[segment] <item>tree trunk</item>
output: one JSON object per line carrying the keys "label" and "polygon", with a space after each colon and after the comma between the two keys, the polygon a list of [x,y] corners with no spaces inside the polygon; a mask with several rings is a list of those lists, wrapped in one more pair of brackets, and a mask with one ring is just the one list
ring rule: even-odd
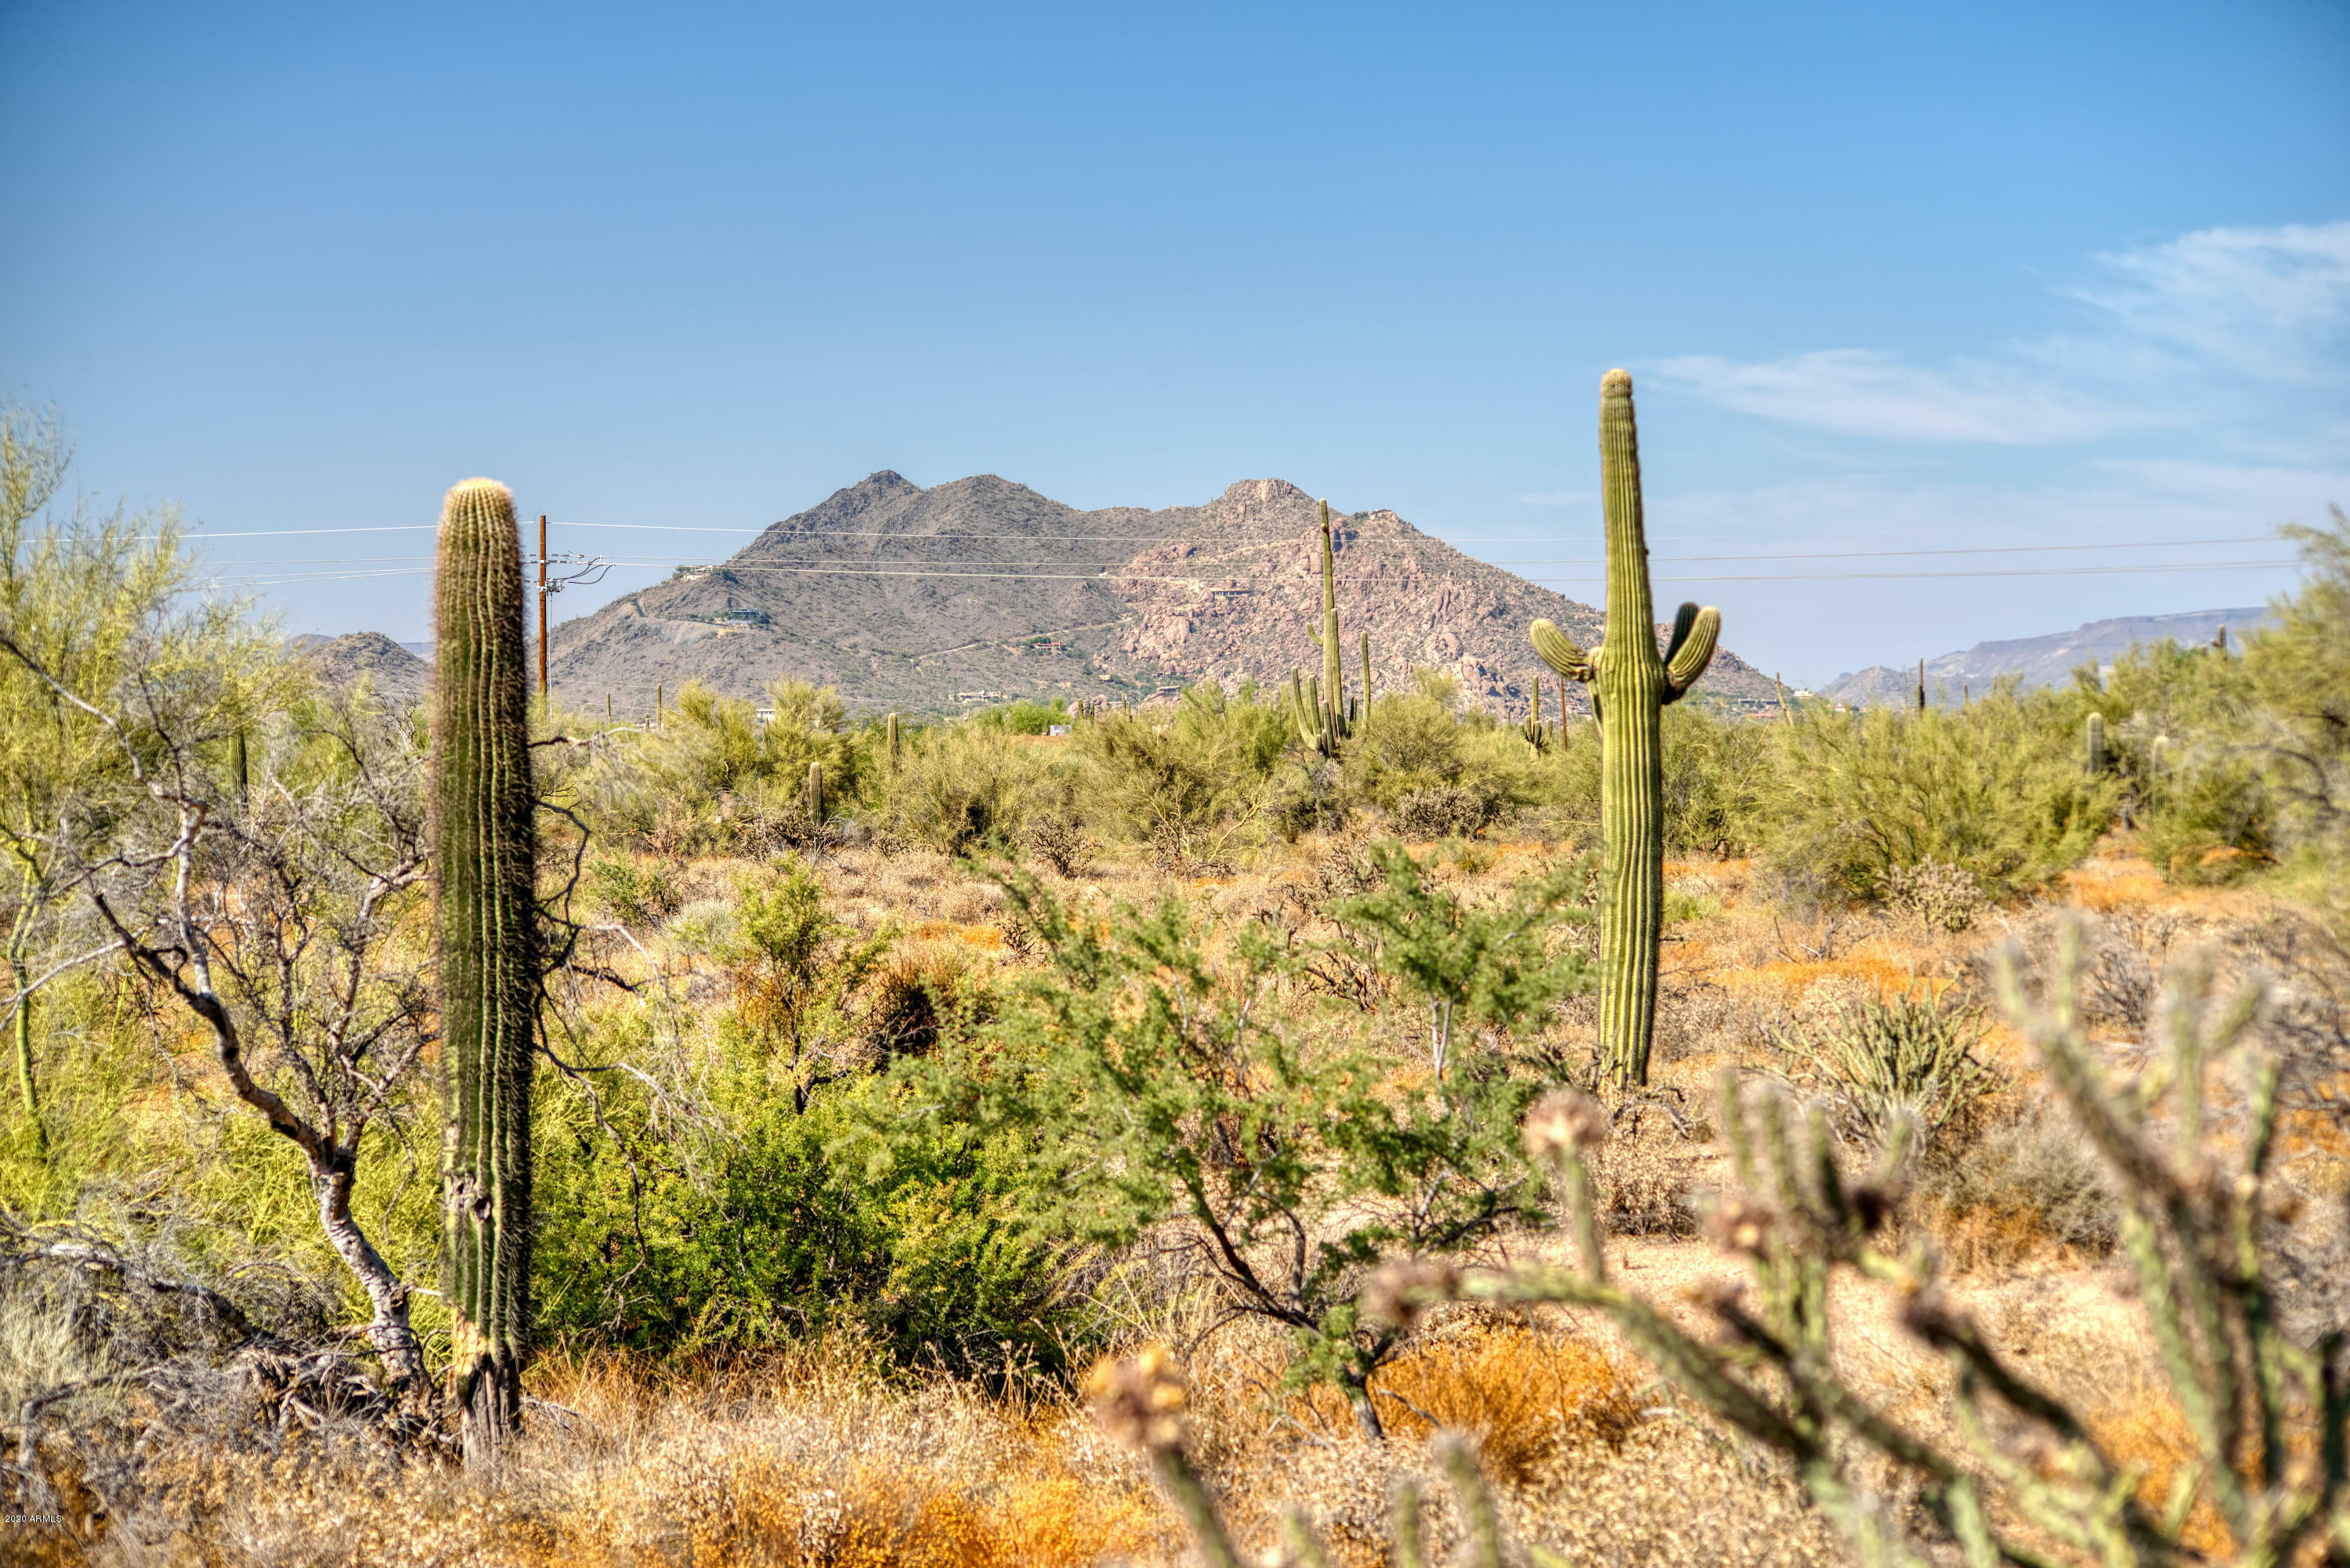
{"label": "tree trunk", "polygon": [[422,1346],[410,1322],[409,1289],[401,1283],[354,1220],[349,1210],[355,1150],[338,1151],[333,1166],[322,1167],[313,1160],[311,1175],[318,1197],[321,1223],[328,1240],[367,1293],[373,1314],[367,1334],[390,1374],[393,1393],[403,1405],[421,1397],[430,1386]]}
{"label": "tree trunk", "polygon": [[35,998],[26,988],[29,980],[28,966],[19,961],[12,961],[11,967],[19,996],[14,1018],[15,1057],[24,1113],[32,1128],[36,1152],[46,1165],[49,1151],[40,1108],[34,1057],[33,1010]]}
{"label": "tree trunk", "polygon": [[1386,1434],[1367,1386],[1367,1374],[1351,1370],[1340,1373],[1339,1380],[1363,1436],[1372,1442],[1384,1442]]}

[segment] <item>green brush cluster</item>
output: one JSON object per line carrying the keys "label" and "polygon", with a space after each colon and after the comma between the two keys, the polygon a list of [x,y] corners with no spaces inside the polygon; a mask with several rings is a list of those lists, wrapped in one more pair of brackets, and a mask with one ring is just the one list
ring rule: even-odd
{"label": "green brush cluster", "polygon": [[1529,628],[1535,650],[1561,677],[1588,683],[1601,732],[1602,794],[1601,991],[1599,1044],[1604,1067],[1620,1082],[1645,1085],[1653,1034],[1663,900],[1663,798],[1660,718],[1662,708],[1684,697],[1704,672],[1717,646],[1721,618],[1718,609],[1684,603],[1677,615],[1667,650],[1660,656],[1656,647],[1630,375],[1617,369],[1602,378],[1600,438],[1607,560],[1607,616],[1602,644],[1586,654],[1546,618]]}
{"label": "green brush cluster", "polygon": [[447,1109],[443,1174],[445,1260],[442,1285],[450,1314],[452,1377],[468,1467],[492,1469],[522,1423],[521,1374],[531,1337],[531,1091],[536,992],[540,983],[536,877],[535,795],[528,732],[528,683],[521,548],[511,493],[492,480],[469,480],[448,492],[439,534],[435,587],[437,656],[432,774],[441,1004]]}

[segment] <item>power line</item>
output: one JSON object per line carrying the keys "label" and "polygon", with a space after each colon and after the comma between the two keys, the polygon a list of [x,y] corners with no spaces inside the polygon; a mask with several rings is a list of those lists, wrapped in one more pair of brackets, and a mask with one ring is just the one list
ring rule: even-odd
{"label": "power line", "polygon": [[[2165,540],[2108,541],[2058,545],[1952,547],[1911,550],[1815,552],[1659,557],[1660,561],[1729,562],[1757,560],[1860,558],[2185,547],[2226,544],[2270,542],[2271,535]],[[1068,542],[1152,543],[1165,541],[1168,535],[1106,535],[958,533],[927,535],[843,530],[794,535],[794,542],[808,543],[835,538],[871,538],[912,545],[936,540],[1034,544]],[[437,524],[190,534],[181,536],[191,544],[230,538],[312,536],[403,531],[435,531]],[[554,523],[555,527],[680,532],[762,533],[765,530],[718,527],[572,523]],[[1493,565],[1597,564],[1605,557],[1502,558],[1486,563]],[[1284,535],[1274,539],[1221,541],[1231,548],[1262,548],[1299,542],[1296,535]],[[1457,537],[1515,542],[1520,535]],[[1451,545],[1452,542],[1433,535],[1421,535],[1430,543]],[[1723,535],[1688,535],[1683,538],[1719,537]]]}
{"label": "power line", "polygon": [[[2155,564],[2104,566],[2096,566],[1940,571],[1679,576],[1660,576],[1655,580],[1672,582],[1834,581],[1914,578],[1955,578],[2045,576],[2174,574],[2203,571],[2292,567],[2300,564],[2294,559]],[[1532,578],[1542,583],[1592,583],[1605,581],[1597,576]]]}
{"label": "power line", "polygon": [[[1664,576],[1657,580],[1692,582],[1742,581],[1821,581],[1988,576],[2153,574],[2294,566],[2296,560],[2214,562],[1877,573]],[[1195,576],[1145,576],[1128,573],[1058,574],[1001,569],[962,571],[901,566],[873,567],[798,566],[743,565],[712,569],[732,573],[762,572],[781,575],[834,575],[885,577],[970,578],[1013,577],[1044,580],[1202,583],[1212,579]],[[1600,582],[1603,576],[1528,578],[1536,582]],[[657,566],[662,563],[616,561],[613,566]]]}

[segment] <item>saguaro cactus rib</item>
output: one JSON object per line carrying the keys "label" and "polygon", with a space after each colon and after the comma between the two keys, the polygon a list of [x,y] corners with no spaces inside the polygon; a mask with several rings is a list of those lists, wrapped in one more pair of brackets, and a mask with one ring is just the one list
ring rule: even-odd
{"label": "saguaro cactus rib", "polygon": [[447,1109],[443,1167],[444,1291],[451,1315],[451,1373],[468,1467],[492,1469],[521,1425],[520,1376],[530,1343],[531,1147],[529,1106],[538,973],[534,815],[521,551],[511,493],[494,481],[470,480],[448,492],[441,524],[435,587],[437,659],[432,763],[433,838]]}
{"label": "saguaro cactus rib", "polygon": [[1535,650],[1561,677],[1588,683],[1602,741],[1602,842],[1600,1051],[1606,1069],[1626,1083],[1645,1083],[1653,1033],[1663,898],[1661,710],[1693,689],[1714,654],[1720,632],[1719,610],[1685,603],[1677,614],[1666,652],[1659,653],[1648,566],[1631,377],[1617,369],[1602,379],[1599,426],[1607,561],[1607,630],[1601,644],[1587,654],[1547,619],[1534,621],[1529,633]]}

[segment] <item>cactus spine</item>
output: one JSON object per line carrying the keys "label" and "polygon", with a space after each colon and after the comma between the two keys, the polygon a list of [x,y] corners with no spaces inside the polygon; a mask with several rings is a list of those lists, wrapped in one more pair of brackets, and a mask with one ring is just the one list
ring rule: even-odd
{"label": "cactus spine", "polygon": [[1711,659],[1721,628],[1718,609],[1681,605],[1665,654],[1658,654],[1646,550],[1631,377],[1617,369],[1603,377],[1599,424],[1607,562],[1607,614],[1602,644],[1586,654],[1545,618],[1530,628],[1534,647],[1559,675],[1588,683],[1601,733],[1602,789],[1601,992],[1598,1042],[1603,1067],[1625,1084],[1645,1084],[1653,1033],[1663,898],[1663,805],[1660,715],[1663,707],[1687,695]]}
{"label": "cactus spine", "polygon": [[530,1341],[531,1158],[529,1102],[539,960],[535,895],[535,798],[527,730],[528,700],[521,552],[511,493],[500,483],[473,479],[449,491],[440,527],[435,589],[437,661],[432,765],[433,844],[447,1106],[443,1174],[445,1260],[442,1284],[451,1316],[451,1373],[468,1468],[493,1469],[521,1425],[520,1376]]}
{"label": "cactus spine", "polygon": [[2107,754],[2105,716],[2100,712],[2093,711],[2087,715],[2085,727],[2087,773],[2093,777],[2103,774],[2106,771]]}

